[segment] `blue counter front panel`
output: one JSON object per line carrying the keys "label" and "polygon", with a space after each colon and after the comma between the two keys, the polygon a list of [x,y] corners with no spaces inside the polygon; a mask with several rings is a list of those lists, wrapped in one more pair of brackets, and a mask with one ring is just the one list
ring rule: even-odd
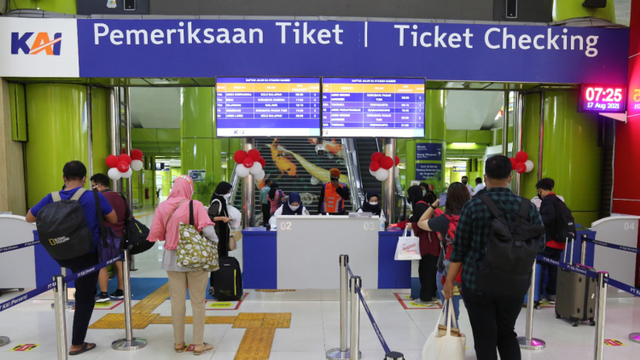
{"label": "blue counter front panel", "polygon": [[378,289],[403,289],[410,288],[411,282],[411,261],[398,261],[394,260],[395,251],[399,236],[403,233],[398,231],[379,232],[378,284]]}

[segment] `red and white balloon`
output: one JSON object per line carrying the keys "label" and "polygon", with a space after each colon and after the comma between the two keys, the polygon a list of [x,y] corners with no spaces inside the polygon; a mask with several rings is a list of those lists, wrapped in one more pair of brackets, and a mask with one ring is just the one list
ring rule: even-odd
{"label": "red and white balloon", "polygon": [[239,150],[234,153],[233,159],[237,163],[236,168],[236,174],[243,178],[249,176],[250,174],[254,176],[256,180],[260,180],[264,179],[265,175],[264,168],[266,162],[257,149],[252,149],[247,152],[243,150]]}
{"label": "red and white balloon", "polygon": [[512,166],[512,170],[514,170],[520,174],[532,171],[534,167],[534,163],[528,159],[528,154],[524,151],[517,152],[515,157],[510,158]]}
{"label": "red and white balloon", "polygon": [[387,180],[390,174],[394,174],[392,169],[399,164],[400,160],[398,156],[395,157],[395,161],[392,157],[386,156],[380,152],[376,152],[371,155],[371,162],[369,166],[369,170],[372,176],[373,176],[379,181],[383,181]]}
{"label": "red and white balloon", "polygon": [[127,178],[131,177],[133,171],[139,171],[143,169],[143,153],[141,150],[133,149],[130,155],[123,153],[118,156],[114,155],[109,155],[105,161],[109,169],[107,174],[111,180],[118,180],[122,178]]}

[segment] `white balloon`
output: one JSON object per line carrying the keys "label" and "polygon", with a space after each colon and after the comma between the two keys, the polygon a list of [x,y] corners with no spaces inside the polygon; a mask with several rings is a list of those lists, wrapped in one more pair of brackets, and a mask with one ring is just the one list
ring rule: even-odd
{"label": "white balloon", "polygon": [[236,167],[236,172],[238,176],[243,178],[248,176],[250,172],[250,170],[243,165],[242,164],[238,164]]}
{"label": "white balloon", "polygon": [[261,171],[262,171],[262,164],[256,161],[257,162],[254,162],[253,166],[249,169],[251,174],[256,175]]}
{"label": "white balloon", "polygon": [[133,160],[130,166],[134,171],[140,171],[143,167],[143,165],[142,161],[138,160]]}
{"label": "white balloon", "polygon": [[128,170],[128,171],[124,173],[121,174],[122,178],[130,178],[132,174],[132,170],[130,166]]}
{"label": "white balloon", "polygon": [[110,179],[115,180],[119,180],[122,176],[122,175],[117,168],[112,168],[108,170],[108,175]]}
{"label": "white balloon", "polygon": [[370,169],[369,170],[370,174],[375,177],[375,172]]}
{"label": "white balloon", "polygon": [[525,163],[526,167],[526,171],[524,172],[529,172],[533,170],[534,166],[534,164],[531,160],[527,160]]}
{"label": "white balloon", "polygon": [[265,173],[262,169],[256,174],[254,174],[255,180],[261,181],[260,180],[264,179],[265,175]]}
{"label": "white balloon", "polygon": [[389,176],[389,170],[383,169],[384,168],[380,168],[380,169],[376,171],[375,176],[378,181],[386,181]]}

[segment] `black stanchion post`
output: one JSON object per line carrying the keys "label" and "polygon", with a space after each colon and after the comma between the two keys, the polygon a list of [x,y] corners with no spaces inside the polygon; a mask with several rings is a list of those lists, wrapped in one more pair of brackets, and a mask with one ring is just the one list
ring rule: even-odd
{"label": "black stanchion post", "polygon": [[134,338],[132,329],[131,296],[130,280],[129,261],[129,250],[124,250],[123,256],[124,262],[122,266],[123,272],[124,308],[125,322],[126,338],[117,340],[112,343],[112,349],[125,351],[129,351],[144,348],[147,344],[147,340],[140,338]]}
{"label": "black stanchion post", "polygon": [[4,346],[10,343],[10,338],[6,336],[0,336],[0,347]]}
{"label": "black stanchion post", "polygon": [[57,349],[58,360],[64,360],[68,359],[66,316],[66,304],[67,300],[66,295],[66,285],[64,281],[64,277],[60,275],[52,277],[56,284],[54,291],[54,304],[56,325]]}
{"label": "black stanchion post", "polygon": [[403,354],[399,352],[392,351],[385,355],[385,356],[384,360],[403,360],[405,359]]}
{"label": "black stanchion post", "polygon": [[349,360],[356,360],[361,358],[361,353],[359,350],[360,324],[360,303],[358,295],[358,289],[362,286],[361,277],[357,276],[353,276],[350,280],[351,315],[351,323],[350,352]]}
{"label": "black stanchion post", "polygon": [[327,351],[326,356],[327,360],[338,359],[349,359],[350,355],[348,345],[348,303],[349,299],[348,292],[348,274],[347,267],[349,260],[348,255],[342,254],[339,259],[340,267],[340,348],[334,348]]}

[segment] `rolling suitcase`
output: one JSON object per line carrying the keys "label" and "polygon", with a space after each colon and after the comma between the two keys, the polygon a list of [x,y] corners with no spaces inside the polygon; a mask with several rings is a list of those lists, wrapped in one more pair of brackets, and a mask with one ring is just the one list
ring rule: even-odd
{"label": "rolling suitcase", "polygon": [[[542,269],[541,264],[537,263],[536,264],[536,277],[535,281],[534,300],[534,308],[536,309],[540,309],[541,307],[540,300],[541,302],[541,285],[542,287],[541,281]],[[526,308],[528,301],[528,293],[525,296],[524,305]]]}
{"label": "rolling suitcase", "polygon": [[214,295],[217,301],[222,301],[241,300],[243,296],[242,274],[239,263],[235,257],[223,257],[219,259],[220,269],[214,273]]}
{"label": "rolling suitcase", "polygon": [[[590,278],[584,275],[562,269],[558,269],[557,278],[555,312],[556,310],[556,318],[568,318],[571,322],[572,326],[577,327],[580,322],[589,320],[591,327],[595,325],[595,313],[597,282],[596,279]],[[582,264],[575,264],[573,265],[594,271],[594,269]],[[573,253],[573,238],[571,244],[571,249],[570,264],[572,263]],[[564,261],[566,262],[566,257],[567,250],[565,249]]]}

